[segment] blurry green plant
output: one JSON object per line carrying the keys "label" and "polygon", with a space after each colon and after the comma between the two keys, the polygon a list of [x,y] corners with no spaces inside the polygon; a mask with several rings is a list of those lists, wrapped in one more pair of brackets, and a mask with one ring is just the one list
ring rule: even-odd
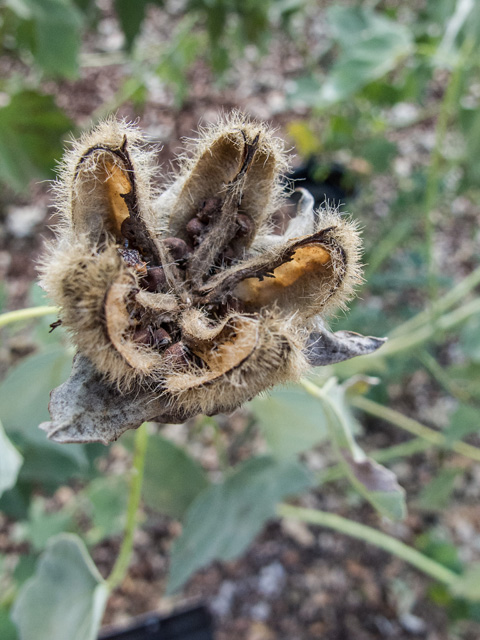
{"label": "blurry green plant", "polygon": [[235,60],[243,56],[246,46],[253,46],[259,54],[265,52],[275,25],[285,26],[292,15],[300,10],[306,0],[270,0],[263,2],[232,0],[189,0],[169,41],[162,43],[146,44],[139,38],[149,7],[164,7],[164,0],[114,0],[114,9],[124,36],[124,48],[112,59],[111,54],[83,54],[81,50],[82,37],[89,30],[98,30],[101,14],[95,0],[3,0],[0,4],[0,53],[13,61],[13,74],[0,80],[1,103],[0,110],[0,181],[16,192],[25,192],[31,180],[38,178],[52,178],[55,159],[60,158],[67,134],[74,129],[74,124],[55,103],[54,95],[45,94],[43,87],[48,79],[76,81],[80,78],[82,65],[108,63],[121,64],[126,68],[126,79],[113,101],[91,116],[95,119],[112,112],[128,99],[139,105],[143,103],[148,92],[147,86],[151,77],[158,77],[172,89],[176,105],[180,106],[189,96],[188,74],[197,58],[205,60],[218,79],[229,69]]}
{"label": "blurry green plant", "polygon": [[[213,432],[220,466],[214,483],[187,449],[142,426],[132,439],[121,437],[126,449],[134,453],[128,488],[124,476],[99,474],[97,462],[106,449],[99,445],[59,445],[46,440],[36,427],[45,419],[49,391],[65,378],[72,359],[61,329],[48,336],[49,315],[56,312],[35,294],[32,309],[0,314],[0,331],[12,333],[37,317],[38,350],[10,371],[0,386],[0,493],[0,509],[16,522],[15,537],[30,545],[15,567],[0,556],[0,638],[7,640],[94,640],[109,593],[121,583],[127,572],[141,497],[148,510],[180,520],[184,527],[171,552],[169,593],[181,588],[193,573],[215,560],[230,560],[242,554],[270,517],[290,518],[325,527],[387,550],[433,578],[430,597],[455,619],[480,619],[480,567],[462,565],[454,545],[430,530],[409,546],[394,537],[338,515],[282,502],[289,497],[336,481],[354,491],[383,517],[402,518],[406,511],[406,497],[387,464],[427,451],[438,451],[438,472],[410,503],[410,509],[433,512],[448,509],[458,481],[480,457],[480,448],[463,440],[477,434],[480,397],[480,298],[474,292],[480,284],[480,266],[454,286],[439,276],[432,257],[433,227],[431,212],[448,189],[447,172],[456,167],[462,173],[454,193],[478,193],[479,98],[470,91],[480,67],[472,53],[479,42],[480,7],[468,0],[429,1],[423,13],[414,13],[404,25],[395,20],[395,13],[355,7],[332,7],[328,15],[332,43],[327,55],[338,54],[323,78],[315,71],[297,82],[290,99],[312,107],[313,118],[291,122],[290,133],[305,156],[320,154],[326,165],[341,150],[367,161],[367,176],[387,171],[398,150],[388,136],[407,124],[388,120],[389,109],[399,103],[413,101],[422,105],[415,115],[417,121],[437,116],[436,140],[430,167],[398,185],[398,196],[383,224],[370,233],[367,275],[371,292],[381,296],[394,290],[399,300],[406,289],[415,288],[431,298],[429,306],[417,311],[402,303],[384,317],[375,309],[354,309],[351,322],[366,332],[382,331],[390,324],[389,342],[375,354],[318,370],[300,385],[279,389],[249,404],[252,420],[246,432],[227,444],[215,418],[198,420],[195,429]],[[229,36],[238,48],[250,42],[265,48],[272,14],[300,10],[302,2],[241,3],[230,0],[191,2],[192,11],[155,65],[156,73],[175,85],[178,103],[187,97],[185,76],[197,54],[209,50],[214,69],[223,71],[228,65]],[[57,143],[72,124],[58,115],[53,99],[18,83],[9,103],[0,112],[0,178],[18,188],[51,163]],[[58,20],[64,20],[64,35],[75,43],[86,24],[95,22],[95,2],[9,0],[3,4],[2,40],[14,51],[36,62],[40,73],[74,78],[79,69],[76,44],[57,69],[45,48],[49,35],[43,16],[52,5],[61,4]],[[402,384],[419,369],[457,402],[443,430],[434,429],[388,407],[388,383]],[[357,415],[380,421],[412,436],[391,447],[365,452],[357,441],[366,441]],[[148,3],[115,2],[134,66],[143,55],[134,49]],[[103,579],[93,565],[88,549],[106,538],[124,533],[120,554],[109,578]],[[257,426],[265,441],[267,453],[232,466],[233,453]],[[329,448],[335,463],[315,474],[308,469],[304,454],[317,447]],[[82,486],[64,506],[52,510],[46,499],[74,479]],[[446,369],[440,365],[435,348],[454,337],[461,357]],[[439,70],[449,78],[442,102],[429,100],[425,89]],[[463,137],[462,153],[451,159],[445,144],[447,127]],[[143,74],[125,88],[118,100],[142,93]],[[21,139],[24,158],[1,151],[15,148]],[[47,151],[48,163],[37,155],[41,144]],[[32,127],[30,132],[17,118],[18,112]],[[39,130],[34,120],[41,115],[45,119]],[[15,82],[3,85],[8,94]]]}

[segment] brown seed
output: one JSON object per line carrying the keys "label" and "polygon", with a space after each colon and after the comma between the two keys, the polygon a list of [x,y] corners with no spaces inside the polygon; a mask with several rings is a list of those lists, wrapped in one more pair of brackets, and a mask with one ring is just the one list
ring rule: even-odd
{"label": "brown seed", "polygon": [[160,328],[153,331],[153,345],[156,347],[162,347],[171,344],[172,340],[170,335],[164,328]]}
{"label": "brown seed", "polygon": [[238,214],[236,221],[238,226],[237,235],[239,237],[248,237],[253,233],[254,229],[254,224],[250,217],[244,214]]}
{"label": "brown seed", "polygon": [[135,343],[147,345],[151,343],[151,334],[148,328],[140,328],[135,331],[133,335],[133,340]]}
{"label": "brown seed", "polygon": [[179,238],[173,237],[169,237],[164,240],[165,245],[173,259],[176,261],[184,260],[188,255],[191,251],[185,241]]}
{"label": "brown seed", "polygon": [[201,206],[198,211],[197,216],[201,222],[207,223],[221,211],[222,203],[222,199],[218,197],[211,197],[206,200]]}
{"label": "brown seed", "polygon": [[159,292],[163,289],[166,284],[166,277],[163,268],[159,266],[155,267],[147,268],[147,272],[145,277],[143,279],[142,283],[147,290],[151,292]]}
{"label": "brown seed", "polygon": [[231,263],[236,256],[236,254],[232,246],[228,245],[224,250],[219,256],[218,260],[220,265],[227,264],[231,264]]}
{"label": "brown seed", "polygon": [[207,226],[199,220],[198,217],[195,217],[190,220],[186,226],[186,231],[189,236],[193,238],[197,238],[203,234]]}
{"label": "brown seed", "polygon": [[185,346],[182,342],[177,342],[166,349],[164,352],[165,357],[168,358],[169,363],[177,367],[184,367],[189,364],[189,360],[187,356],[187,350]]}

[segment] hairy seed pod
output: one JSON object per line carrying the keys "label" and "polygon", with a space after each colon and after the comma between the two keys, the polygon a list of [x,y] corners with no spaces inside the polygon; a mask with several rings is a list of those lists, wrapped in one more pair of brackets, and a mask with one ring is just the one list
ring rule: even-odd
{"label": "hairy seed pod", "polygon": [[202,132],[181,161],[180,172],[159,196],[154,185],[155,168],[138,129],[116,120],[107,120],[76,143],[66,157],[58,188],[58,208],[63,218],[56,241],[49,247],[42,266],[42,284],[60,309],[60,319],[72,335],[78,350],[70,379],[52,393],[50,408],[53,421],[44,425],[51,438],[61,442],[110,441],[149,418],[178,423],[200,413],[229,412],[270,386],[296,379],[312,365],[322,365],[376,350],[384,341],[347,332],[330,333],[325,325],[325,316],[346,305],[360,279],[360,240],[355,224],[328,208],[314,213],[312,198],[302,190],[296,214],[282,236],[270,233],[271,218],[284,199],[282,175],[288,165],[282,142],[268,127],[235,112]]}

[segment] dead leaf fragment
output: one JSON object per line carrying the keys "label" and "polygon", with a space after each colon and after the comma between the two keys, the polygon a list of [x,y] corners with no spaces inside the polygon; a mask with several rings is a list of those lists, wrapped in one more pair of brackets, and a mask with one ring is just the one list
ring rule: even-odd
{"label": "dead leaf fragment", "polygon": [[341,331],[333,333],[325,329],[321,329],[311,333],[304,350],[308,363],[313,366],[324,366],[333,364],[344,361],[351,358],[371,353],[375,351],[385,343],[387,339],[361,335],[357,333],[346,331]]}
{"label": "dead leaf fragment", "polygon": [[168,405],[168,399],[163,395],[144,390],[136,390],[129,393],[119,393],[116,386],[107,384],[91,363],[83,356],[77,355],[74,360],[72,372],[69,379],[59,387],[52,391],[49,409],[53,421],[41,423],[40,428],[44,430],[52,441],[63,443],[77,443],[98,442],[106,444],[116,440],[125,430],[138,428],[143,422],[155,419],[167,423],[181,423],[190,417],[183,412]]}

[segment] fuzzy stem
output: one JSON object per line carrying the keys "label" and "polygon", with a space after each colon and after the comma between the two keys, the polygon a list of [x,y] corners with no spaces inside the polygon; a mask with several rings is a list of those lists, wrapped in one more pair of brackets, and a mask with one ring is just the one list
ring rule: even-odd
{"label": "fuzzy stem", "polygon": [[0,314],[0,328],[11,323],[42,317],[48,315],[58,314],[60,308],[53,306],[39,306],[37,307],[26,308]]}
{"label": "fuzzy stem", "polygon": [[130,482],[130,486],[125,531],[119,554],[110,575],[106,581],[109,591],[112,591],[122,583],[127,573],[131,557],[133,546],[133,540],[136,527],[138,509],[140,500],[148,438],[147,424],[143,423],[137,430],[135,437],[135,447]]}
{"label": "fuzzy stem", "polygon": [[449,440],[445,435],[430,428],[411,418],[409,418],[398,412],[361,396],[357,396],[350,399],[351,405],[362,410],[371,415],[385,420],[427,441],[436,446],[444,448],[448,448],[459,454],[479,462],[480,460],[480,449],[466,443],[459,441],[449,442]]}
{"label": "fuzzy stem", "polygon": [[451,585],[458,580],[458,574],[441,565],[408,545],[382,532],[367,526],[334,514],[317,510],[297,507],[286,504],[278,504],[277,513],[280,517],[296,519],[307,523],[326,527],[376,546],[407,562],[419,570],[444,584]]}

